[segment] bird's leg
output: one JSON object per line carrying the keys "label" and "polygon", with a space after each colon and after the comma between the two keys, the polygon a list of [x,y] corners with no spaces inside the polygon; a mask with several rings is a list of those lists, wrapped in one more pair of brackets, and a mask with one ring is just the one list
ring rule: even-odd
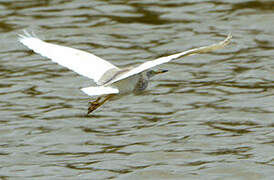
{"label": "bird's leg", "polygon": [[99,106],[100,102],[99,101],[101,100],[102,96],[99,97],[94,101],[89,102],[88,114],[87,112],[88,115],[90,113],[99,107],[100,105]]}
{"label": "bird's leg", "polygon": [[102,97],[101,95],[100,97],[99,97],[94,101],[90,101],[89,104],[90,106],[98,104],[98,103]]}
{"label": "bird's leg", "polygon": [[109,94],[111,95],[107,95],[100,103],[99,101],[101,100],[102,96],[97,98],[94,102],[90,102],[90,105],[88,109],[88,114],[92,112],[98,108],[102,105],[113,96],[115,95],[113,94]]}

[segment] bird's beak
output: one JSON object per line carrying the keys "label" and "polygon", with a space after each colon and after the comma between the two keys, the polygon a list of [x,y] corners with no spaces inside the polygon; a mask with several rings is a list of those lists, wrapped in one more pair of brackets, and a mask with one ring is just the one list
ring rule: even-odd
{"label": "bird's beak", "polygon": [[168,72],[168,70],[167,70],[160,69],[154,72],[157,74],[159,74]]}

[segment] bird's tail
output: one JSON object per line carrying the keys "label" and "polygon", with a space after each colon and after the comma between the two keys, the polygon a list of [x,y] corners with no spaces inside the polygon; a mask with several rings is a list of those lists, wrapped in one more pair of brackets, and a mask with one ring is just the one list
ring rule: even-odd
{"label": "bird's tail", "polygon": [[118,94],[119,92],[120,91],[116,88],[108,86],[98,86],[96,87],[90,87],[82,88],[81,90],[85,93],[90,96],[95,96],[109,94]]}

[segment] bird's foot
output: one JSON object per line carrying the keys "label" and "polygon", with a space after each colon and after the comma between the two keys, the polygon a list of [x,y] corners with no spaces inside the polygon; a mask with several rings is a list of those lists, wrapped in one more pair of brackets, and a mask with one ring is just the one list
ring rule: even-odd
{"label": "bird's foot", "polygon": [[89,106],[90,105],[88,109],[88,114],[92,112],[98,108],[101,104],[99,102],[95,101],[93,102],[89,102]]}
{"label": "bird's foot", "polygon": [[88,114],[92,112],[98,108],[102,105],[108,100],[115,95],[111,94],[109,95],[108,95],[101,101],[99,101],[103,98],[101,97],[97,98],[95,101],[91,102],[89,102]]}

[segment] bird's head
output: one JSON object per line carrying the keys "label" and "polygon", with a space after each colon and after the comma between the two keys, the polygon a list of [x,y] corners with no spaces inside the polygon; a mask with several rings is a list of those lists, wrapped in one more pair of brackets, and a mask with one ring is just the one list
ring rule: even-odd
{"label": "bird's head", "polygon": [[168,70],[159,69],[157,70],[151,70],[147,71],[146,76],[147,74],[148,79],[158,74],[162,74],[163,73],[168,72]]}

